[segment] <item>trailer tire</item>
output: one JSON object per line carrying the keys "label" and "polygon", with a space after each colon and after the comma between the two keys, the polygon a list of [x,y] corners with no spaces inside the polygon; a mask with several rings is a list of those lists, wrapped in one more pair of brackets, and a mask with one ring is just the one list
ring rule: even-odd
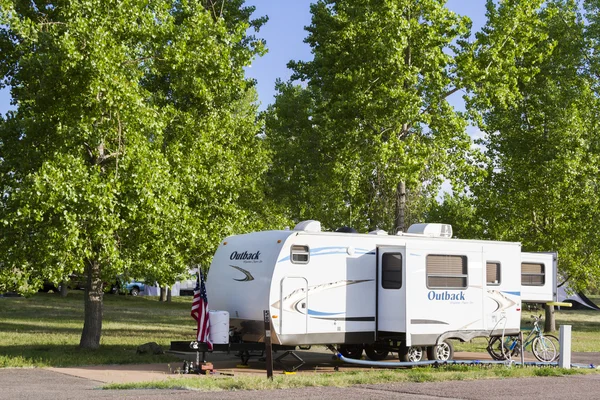
{"label": "trailer tire", "polygon": [[409,346],[409,347],[402,345],[399,351],[399,357],[400,361],[405,362],[418,362],[424,360],[424,348],[419,346]]}
{"label": "trailer tire", "polygon": [[346,358],[356,359],[360,359],[362,357],[363,349],[363,345],[359,344],[355,344],[353,345],[340,345],[338,349],[339,352]]}
{"label": "trailer tire", "polygon": [[449,341],[442,341],[439,345],[429,346],[427,348],[427,356],[429,360],[441,361],[445,361],[452,360],[454,355],[454,351],[452,343]]}
{"label": "trailer tire", "polygon": [[367,356],[370,360],[376,361],[380,361],[385,359],[389,355],[389,351],[381,346],[376,344],[370,344],[365,346],[365,352]]}

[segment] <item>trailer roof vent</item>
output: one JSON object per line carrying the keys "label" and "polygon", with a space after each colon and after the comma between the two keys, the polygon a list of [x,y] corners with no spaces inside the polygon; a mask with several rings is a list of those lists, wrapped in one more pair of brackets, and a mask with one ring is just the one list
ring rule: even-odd
{"label": "trailer roof vent", "polygon": [[307,220],[299,223],[294,227],[294,231],[319,232],[321,232],[321,224],[319,221],[313,220]]}
{"label": "trailer roof vent", "polygon": [[370,231],[369,234],[378,235],[386,235],[388,234],[385,230],[377,229],[376,230]]}
{"label": "trailer roof vent", "polygon": [[448,224],[432,223],[422,223],[420,224],[413,224],[408,228],[407,233],[412,234],[419,234],[431,237],[452,238],[452,226]]}

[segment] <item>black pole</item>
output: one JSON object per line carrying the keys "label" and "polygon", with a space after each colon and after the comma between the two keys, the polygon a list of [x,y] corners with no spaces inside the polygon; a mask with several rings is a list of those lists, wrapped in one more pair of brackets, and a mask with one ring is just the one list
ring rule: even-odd
{"label": "black pole", "polygon": [[271,326],[270,313],[268,310],[264,310],[264,315],[265,337],[266,362],[267,378],[273,380],[273,361],[272,354],[271,331]]}

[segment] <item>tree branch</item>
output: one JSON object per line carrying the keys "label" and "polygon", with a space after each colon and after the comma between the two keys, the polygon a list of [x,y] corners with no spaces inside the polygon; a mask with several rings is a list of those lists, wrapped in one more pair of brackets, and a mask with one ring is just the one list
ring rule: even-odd
{"label": "tree branch", "polygon": [[[458,86],[451,89],[449,90],[442,95],[440,99],[443,100],[462,89],[462,87],[458,87]],[[425,108],[420,114],[421,115],[423,115],[430,112],[432,109],[432,104],[431,104]]]}

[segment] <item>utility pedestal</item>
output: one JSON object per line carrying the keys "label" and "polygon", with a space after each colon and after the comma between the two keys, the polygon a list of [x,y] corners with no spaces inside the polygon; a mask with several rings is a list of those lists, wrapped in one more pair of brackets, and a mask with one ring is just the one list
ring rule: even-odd
{"label": "utility pedestal", "polygon": [[560,325],[559,338],[560,348],[559,355],[559,367],[569,369],[571,368],[571,325]]}

